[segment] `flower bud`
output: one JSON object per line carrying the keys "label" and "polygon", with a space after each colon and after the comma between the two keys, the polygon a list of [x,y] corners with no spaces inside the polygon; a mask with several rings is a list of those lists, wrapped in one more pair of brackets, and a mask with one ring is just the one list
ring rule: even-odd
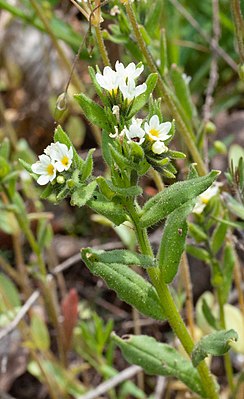
{"label": "flower bud", "polygon": [[214,143],[214,147],[217,153],[219,154],[223,154],[225,155],[227,153],[227,149],[225,144],[221,141],[220,140],[216,140]]}
{"label": "flower bud", "polygon": [[58,179],[56,179],[58,184],[64,184],[65,180],[64,176],[60,175],[56,178]]}
{"label": "flower bud", "polygon": [[216,132],[216,127],[214,123],[210,121],[208,121],[205,126],[205,130],[206,134],[215,134]]}

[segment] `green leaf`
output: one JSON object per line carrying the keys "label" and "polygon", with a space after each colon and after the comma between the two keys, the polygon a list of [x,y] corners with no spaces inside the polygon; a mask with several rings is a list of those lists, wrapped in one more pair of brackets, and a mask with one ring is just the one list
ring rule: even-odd
{"label": "green leaf", "polygon": [[70,205],[75,206],[81,207],[85,205],[91,198],[92,197],[97,185],[96,179],[86,186],[83,186],[76,188],[71,197]]}
{"label": "green leaf", "polygon": [[11,170],[10,167],[9,162],[2,156],[0,156],[0,179],[4,178],[10,171]]}
{"label": "green leaf", "polygon": [[21,305],[19,294],[15,286],[10,279],[6,276],[4,274],[0,273],[0,313],[3,312],[7,311],[13,308],[20,307]]}
{"label": "green leaf", "polygon": [[109,136],[108,132],[103,130],[102,133],[102,151],[103,157],[106,163],[111,167],[112,163],[112,159],[110,151],[110,144],[112,147],[113,143],[114,139],[113,139]]}
{"label": "green leaf", "polygon": [[243,220],[244,220],[244,206],[236,200],[230,195],[228,193],[224,193],[223,197],[224,197],[225,202],[227,206],[230,211],[231,212],[235,215]]}
{"label": "green leaf", "polygon": [[82,249],[82,258],[91,272],[95,275],[104,279],[109,288],[115,291],[121,300],[122,300],[134,307],[140,312],[145,315],[153,318],[157,320],[164,320],[165,318],[155,288],[142,277],[126,265],[119,263],[109,263],[97,262],[93,260],[93,255],[91,254],[89,249]]}
{"label": "green leaf", "polygon": [[106,217],[116,225],[120,225],[122,223],[126,220],[127,220],[127,216],[124,209],[122,205],[107,200],[105,196],[100,193],[95,193],[91,199],[87,202],[87,205],[96,212]]}
{"label": "green leaf", "polygon": [[107,183],[110,188],[110,189],[114,191],[115,195],[118,195],[122,197],[133,197],[142,194],[142,190],[141,187],[137,186],[133,186],[125,188],[118,187],[113,184],[110,180],[107,180]]}
{"label": "green leaf", "polygon": [[105,112],[104,112],[103,108],[82,93],[78,94],[75,94],[74,97],[75,99],[79,104],[82,109],[83,112],[87,119],[92,123],[98,126],[108,132],[112,131],[111,130],[111,127],[109,123],[108,124],[108,119]]}
{"label": "green leaf", "polygon": [[129,115],[128,119],[131,119],[137,112],[141,110],[148,101],[150,95],[153,91],[156,85],[158,77],[158,75],[157,73],[153,73],[149,75],[146,81],[147,87],[146,91],[135,98],[131,111]]}
{"label": "green leaf", "polygon": [[216,330],[218,330],[218,323],[215,317],[212,312],[212,311],[207,302],[205,298],[203,298],[202,301],[202,311],[205,318],[209,325],[215,329]]}
{"label": "green leaf", "polygon": [[160,192],[151,199],[147,201],[143,208],[141,217],[140,222],[141,227],[149,227],[157,223],[168,215],[188,201],[194,199],[208,188],[213,182],[220,173],[217,171],[212,171],[207,176],[199,177],[184,181],[175,183],[163,191]]}
{"label": "green leaf", "polygon": [[215,356],[219,356],[224,354],[229,351],[230,347],[230,342],[238,340],[238,334],[232,329],[227,331],[225,330],[218,331],[208,335],[202,338],[195,346],[192,353],[192,362],[195,368],[200,362],[210,354]]}
{"label": "green leaf", "polygon": [[80,169],[82,166],[84,161],[82,159],[78,154],[75,149],[69,137],[64,131],[60,125],[55,129],[54,136],[54,141],[57,142],[57,141],[64,144],[69,148],[72,147],[73,149],[73,159],[76,167]]}
{"label": "green leaf", "polygon": [[53,238],[53,233],[52,228],[50,224],[47,220],[43,219],[41,219],[38,221],[37,230],[37,239],[40,250],[42,250],[49,247]]}
{"label": "green leaf", "polygon": [[158,257],[159,263],[160,272],[163,279],[166,283],[170,283],[173,279],[177,273],[181,257],[184,250],[187,233],[187,223],[186,221],[187,217],[193,208],[196,201],[192,200],[187,202],[182,206],[171,213],[166,220],[162,238],[160,246],[157,257]]}
{"label": "green leaf", "polygon": [[232,283],[233,273],[234,268],[236,260],[236,257],[235,252],[232,246],[233,245],[231,245],[227,243],[224,250],[223,267],[222,272],[223,278],[223,282],[221,288],[221,292],[222,302],[225,303],[228,301],[228,298]]}
{"label": "green leaf", "polygon": [[210,256],[208,252],[204,249],[196,246],[194,245],[188,244],[187,243],[186,248],[187,253],[198,259],[203,261],[207,263],[210,263]]}
{"label": "green leaf", "polygon": [[194,240],[198,243],[203,242],[208,240],[208,236],[207,235],[202,229],[199,225],[188,222],[188,227],[189,233]]}
{"label": "green leaf", "polygon": [[0,230],[8,234],[17,234],[20,230],[19,226],[14,214],[13,213],[9,211],[4,209],[0,209]]}
{"label": "green leaf", "polygon": [[144,335],[139,336],[127,335],[122,338],[122,339],[113,333],[112,337],[120,348],[125,358],[129,363],[139,365],[144,369],[146,373],[153,375],[171,376],[177,378],[183,382],[194,392],[198,393],[201,397],[205,398],[207,397],[202,387],[199,375],[196,369],[192,365],[190,361],[188,360],[175,349],[169,345],[157,342],[154,338]]}
{"label": "green leaf", "polygon": [[6,158],[4,159],[7,160],[8,160],[10,155],[10,142],[8,138],[6,137],[5,137],[2,142],[0,146],[0,157]]}
{"label": "green leaf", "polygon": [[189,88],[182,75],[182,73],[178,67],[174,64],[173,64],[170,71],[171,75],[172,82],[174,86],[175,92],[178,99],[181,104],[184,111],[189,120],[191,120],[194,113],[194,106],[191,99],[191,96]]}
{"label": "green leaf", "polygon": [[124,265],[135,265],[140,266],[144,268],[150,267],[154,267],[155,263],[154,258],[127,250],[114,250],[108,251],[89,249],[91,248],[87,249],[87,255],[89,252],[89,261],[96,262],[100,262],[109,264],[112,263],[120,263]]}
{"label": "green leaf", "polygon": [[50,339],[47,327],[45,323],[39,315],[35,314],[33,314],[31,318],[31,327],[30,325],[32,338],[36,348],[41,351],[46,351],[49,349],[50,345]]}
{"label": "green leaf", "polygon": [[86,158],[82,166],[81,175],[81,180],[84,181],[88,178],[89,178],[92,173],[93,167],[93,160],[92,156],[95,150],[95,148],[89,150]]}
{"label": "green leaf", "polygon": [[211,249],[214,255],[216,255],[219,250],[222,246],[227,232],[228,226],[224,223],[220,223],[219,222],[214,230],[210,243]]}

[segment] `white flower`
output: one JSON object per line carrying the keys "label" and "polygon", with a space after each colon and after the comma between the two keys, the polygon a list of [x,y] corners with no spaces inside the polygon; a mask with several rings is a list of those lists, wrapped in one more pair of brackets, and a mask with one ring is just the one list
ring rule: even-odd
{"label": "white flower", "polygon": [[165,145],[163,141],[157,140],[153,143],[152,148],[153,153],[157,154],[161,154],[168,151],[168,147],[166,146]]}
{"label": "white flower", "polygon": [[171,128],[171,122],[168,122],[160,123],[157,115],[153,115],[150,119],[149,124],[146,122],[144,126],[145,131],[148,135],[149,140],[154,141],[164,141],[170,138],[170,134],[169,136],[168,134]]}
{"label": "white flower", "polygon": [[144,67],[143,65],[137,68],[134,62],[131,63],[125,67],[124,66],[123,64],[118,61],[116,61],[115,68],[121,81],[126,81],[126,79],[134,79],[138,78],[144,69]]}
{"label": "white flower", "polygon": [[56,162],[47,155],[43,154],[39,156],[39,161],[38,161],[31,166],[32,171],[35,173],[40,175],[40,176],[37,181],[38,184],[43,185],[44,185],[54,180],[56,176],[56,168],[54,162]]}
{"label": "white flower", "polygon": [[96,73],[96,77],[97,81],[101,87],[110,92],[111,95],[114,90],[115,95],[116,94],[118,89],[120,77],[119,77],[118,73],[113,70],[108,66],[106,66],[103,71],[103,74],[99,73]]}
{"label": "white flower", "polygon": [[120,10],[118,6],[116,4],[115,7],[114,5],[110,11],[110,15],[115,16],[116,14],[120,14]]}
{"label": "white flower", "polygon": [[120,120],[120,109],[118,105],[114,105],[112,108],[112,112],[116,117],[118,123]]}
{"label": "white flower", "polygon": [[145,138],[145,131],[141,128],[142,120],[143,119],[133,118],[132,121],[131,126],[130,124],[129,129],[125,126],[123,130],[128,140],[127,141],[129,144],[132,140],[140,145],[144,142]]}
{"label": "white flower", "polygon": [[58,142],[54,143],[53,143],[47,147],[44,151],[46,155],[48,155],[54,162],[55,160],[55,166],[58,172],[67,171],[70,167],[72,162],[73,156],[73,149],[71,146],[68,150],[68,148],[65,144]]}
{"label": "white flower", "polygon": [[211,186],[208,189],[198,196],[196,205],[195,206],[192,212],[197,214],[201,214],[206,206],[209,202],[212,197],[213,197],[218,193],[219,189],[219,185],[220,184],[216,183]]}
{"label": "white flower", "polygon": [[191,76],[187,76],[184,72],[182,75],[183,80],[185,81],[186,85],[190,85],[189,84],[192,79],[192,77]]}
{"label": "white flower", "polygon": [[121,81],[119,85],[120,91],[122,92],[124,99],[127,99],[128,101],[132,101],[133,99],[146,91],[147,87],[146,83],[144,83],[136,87],[135,81],[132,79],[128,79],[128,80],[127,84],[125,81]]}

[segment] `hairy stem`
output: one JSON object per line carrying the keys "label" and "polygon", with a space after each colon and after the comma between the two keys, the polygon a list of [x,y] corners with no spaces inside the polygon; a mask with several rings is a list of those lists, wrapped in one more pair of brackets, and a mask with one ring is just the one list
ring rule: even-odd
{"label": "hairy stem", "polygon": [[[194,347],[194,343],[180,315],[167,285],[159,276],[159,268],[148,268],[148,274],[158,294],[163,310],[171,327],[189,356],[190,357]],[[141,253],[154,257],[153,252],[148,238],[147,231],[139,226],[139,216],[134,203],[127,203],[127,209],[134,224],[136,234]],[[202,361],[197,368],[202,381],[202,385],[209,399],[218,399],[218,395],[213,377],[210,372],[204,360]]]}
{"label": "hairy stem", "polygon": [[[201,156],[195,143],[193,140],[193,134],[189,126],[187,126],[183,118],[180,110],[177,103],[168,87],[160,75],[158,77],[158,86],[160,93],[168,107],[171,111],[173,116],[178,124],[180,132],[191,154],[193,159],[197,164],[197,168],[200,175],[206,175],[206,168]],[[128,17],[132,26],[134,34],[136,38],[139,47],[145,59],[150,70],[154,73],[158,73],[158,70],[142,36],[138,25],[136,20],[135,13],[129,1],[125,5]]]}

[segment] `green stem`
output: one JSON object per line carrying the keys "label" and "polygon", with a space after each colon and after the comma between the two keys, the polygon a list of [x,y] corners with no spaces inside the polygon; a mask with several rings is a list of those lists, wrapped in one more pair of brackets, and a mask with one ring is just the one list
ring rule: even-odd
{"label": "green stem", "polygon": [[[172,94],[160,75],[158,77],[158,87],[163,98],[168,107],[171,111],[173,116],[178,124],[181,134],[191,154],[193,159],[197,164],[197,168],[200,175],[204,175],[207,173],[206,168],[198,149],[193,140],[193,135],[191,130],[186,124],[181,115],[181,111],[177,105],[177,103],[174,99]],[[134,34],[137,40],[138,45],[145,59],[150,70],[154,73],[158,73],[158,70],[155,64],[151,54],[148,49],[139,29],[133,9],[129,0],[129,2],[125,4],[127,14],[132,26]]]}
{"label": "green stem", "polygon": [[244,23],[241,10],[240,1],[238,0],[231,0],[231,6],[234,23],[235,27],[237,40],[240,57],[241,63],[244,63],[244,39],[243,41],[244,33]]}
{"label": "green stem", "polygon": [[[229,387],[231,391],[232,393],[234,389],[234,385],[233,370],[231,360],[229,352],[228,352],[224,354],[224,359],[225,369]],[[217,295],[219,306],[219,311],[220,325],[221,329],[226,329],[225,317],[224,310],[224,304],[222,300],[221,293],[221,287],[218,287],[217,290]]]}
{"label": "green stem", "polygon": [[[148,274],[158,294],[163,310],[171,327],[189,356],[190,357],[194,347],[194,343],[178,311],[168,287],[160,277],[158,268],[148,268]],[[127,205],[127,209],[134,224],[138,242],[141,252],[146,255],[153,256],[153,252],[149,241],[146,229],[140,228],[139,223],[139,216],[134,203],[128,201]],[[218,395],[216,391],[216,386],[213,378],[205,362],[203,360],[197,368],[202,381],[203,387],[209,399],[218,399]]]}
{"label": "green stem", "polygon": [[95,30],[97,42],[101,57],[102,57],[103,62],[104,66],[109,66],[111,65],[110,62],[106,48],[104,42],[102,35],[101,28],[100,26],[101,25],[93,27],[95,28]]}

